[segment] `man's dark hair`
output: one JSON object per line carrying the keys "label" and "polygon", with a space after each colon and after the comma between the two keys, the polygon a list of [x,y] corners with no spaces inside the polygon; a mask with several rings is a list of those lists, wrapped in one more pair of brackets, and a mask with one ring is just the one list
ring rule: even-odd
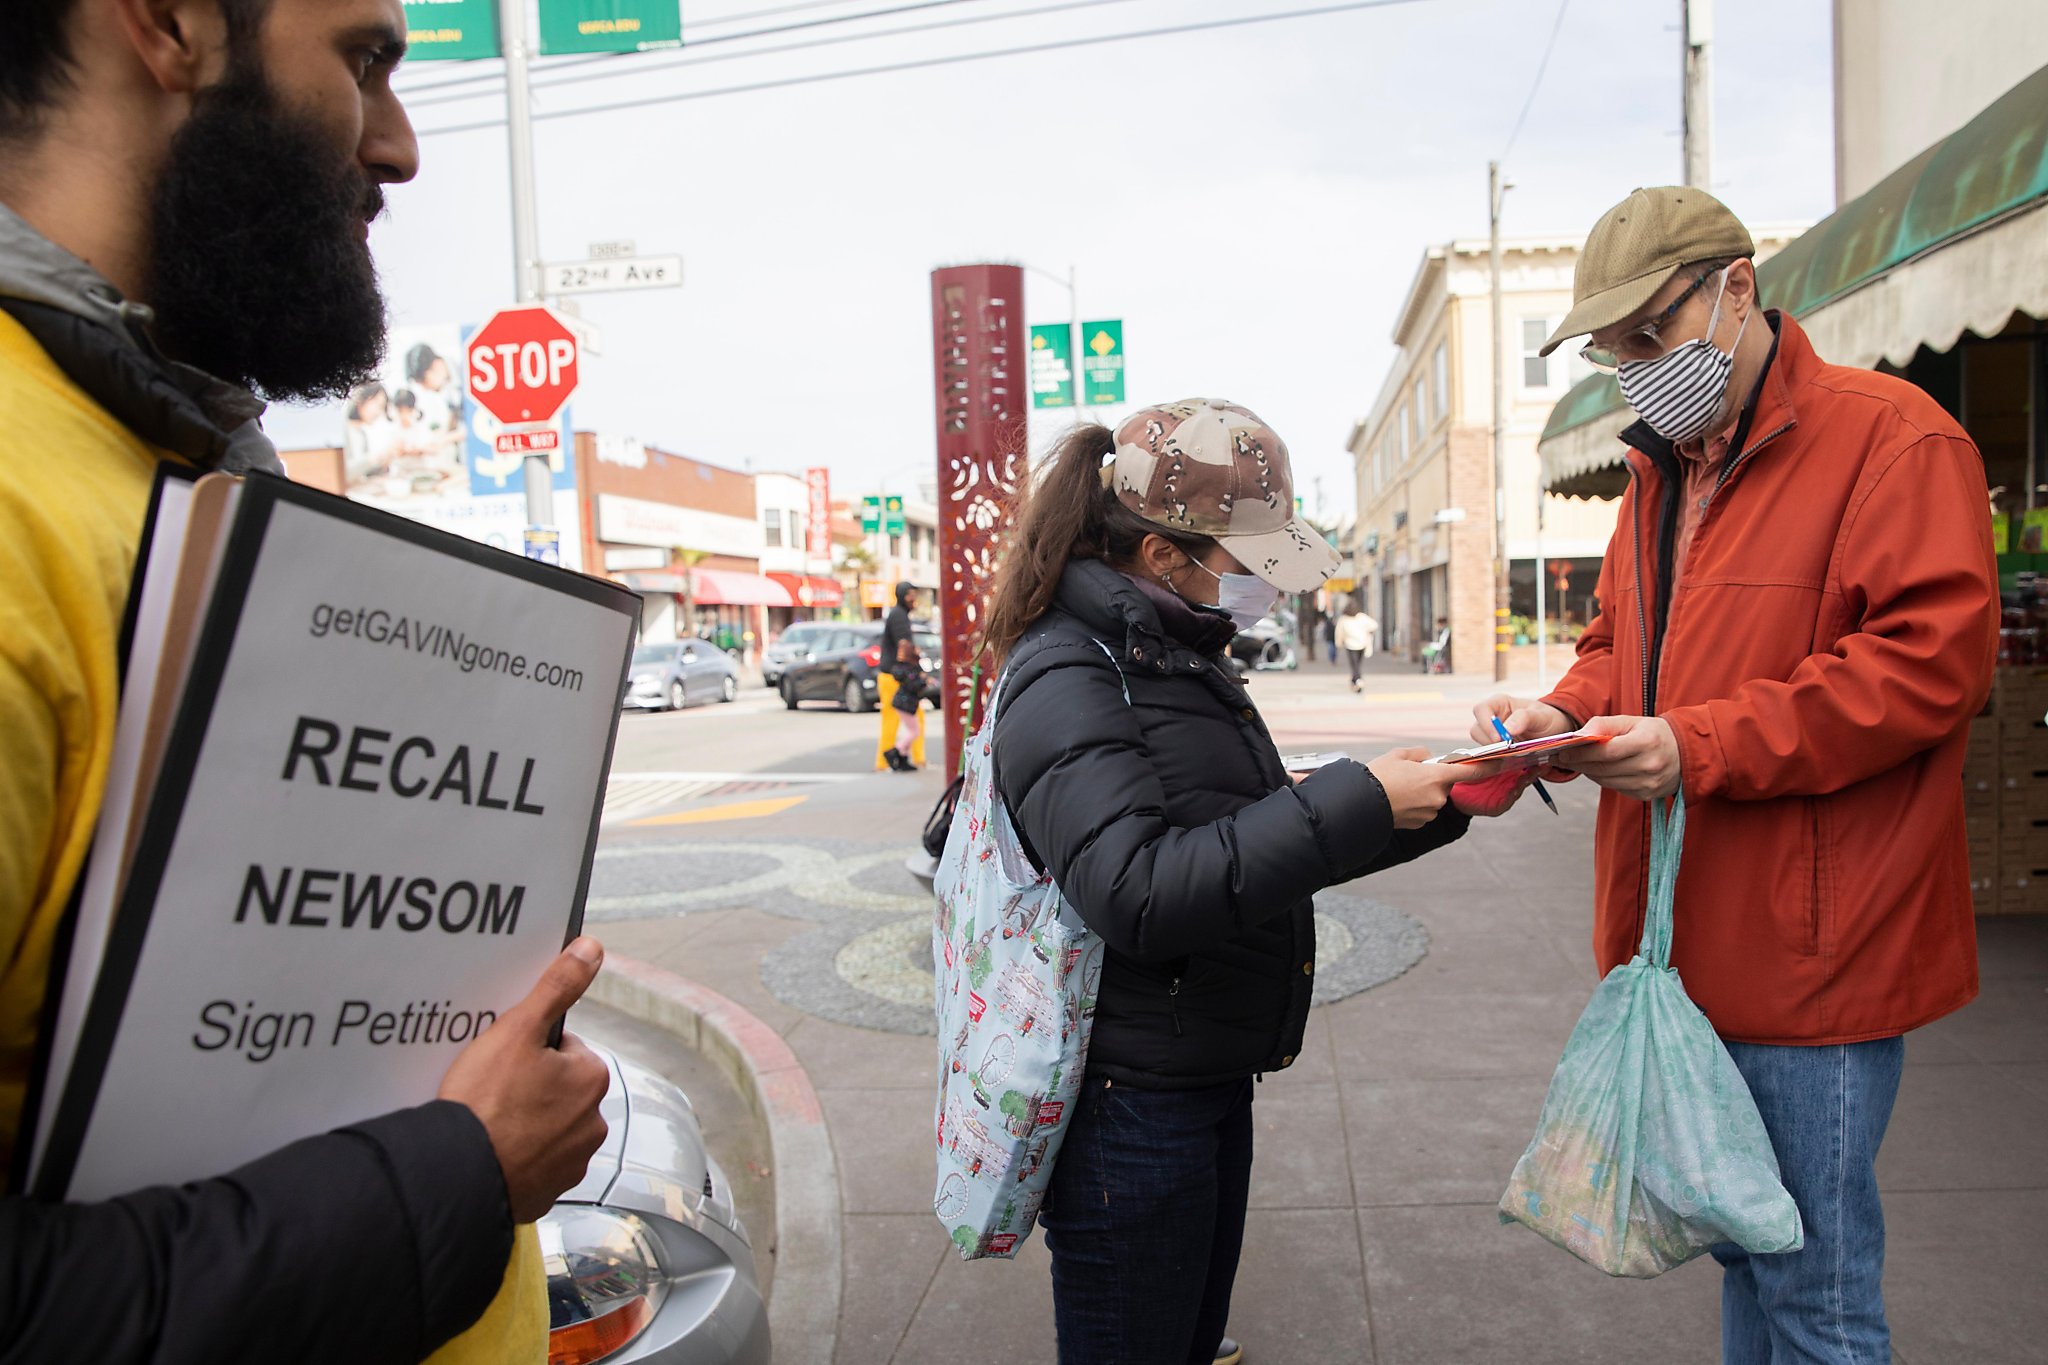
{"label": "man's dark hair", "polygon": [[[0,45],[0,142],[18,140],[37,131],[51,106],[70,88],[73,56],[68,31],[77,0],[8,0],[7,37]],[[270,0],[218,0],[226,25],[232,61],[255,60],[255,41]]]}

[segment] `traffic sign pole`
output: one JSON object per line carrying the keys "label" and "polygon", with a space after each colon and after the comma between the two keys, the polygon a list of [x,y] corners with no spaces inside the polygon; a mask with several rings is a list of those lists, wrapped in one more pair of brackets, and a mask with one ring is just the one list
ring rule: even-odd
{"label": "traffic sign pole", "polygon": [[[537,214],[528,69],[529,41],[525,0],[498,0],[502,50],[505,64],[516,302],[523,304],[539,302],[537,274],[539,263]],[[522,466],[529,527],[544,531],[553,529],[553,471],[546,454],[528,453]]]}

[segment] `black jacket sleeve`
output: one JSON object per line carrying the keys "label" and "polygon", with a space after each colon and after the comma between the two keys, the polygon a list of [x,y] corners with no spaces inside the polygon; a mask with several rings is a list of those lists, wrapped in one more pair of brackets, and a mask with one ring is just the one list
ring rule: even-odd
{"label": "black jacket sleeve", "polygon": [[1376,779],[1356,762],[1336,763],[1201,828],[1175,828],[1166,820],[1166,793],[1148,756],[1118,675],[1109,668],[1076,661],[1019,681],[1015,694],[1005,697],[993,740],[997,786],[1029,847],[1091,929],[1119,953],[1139,961],[1164,961],[1218,946],[1251,925],[1286,911],[1321,888],[1359,876],[1388,854],[1395,863],[1425,850],[1392,847],[1392,810]]}
{"label": "black jacket sleeve", "polygon": [[478,1319],[500,1287],[513,1242],[510,1212],[501,1172],[483,1126],[465,1105],[436,1101],[292,1144],[223,1176],[178,1187],[154,1187],[100,1203],[59,1205],[16,1198],[0,1199],[0,1364],[33,1365],[91,1361],[96,1365],[294,1362],[298,1365],[413,1365]]}

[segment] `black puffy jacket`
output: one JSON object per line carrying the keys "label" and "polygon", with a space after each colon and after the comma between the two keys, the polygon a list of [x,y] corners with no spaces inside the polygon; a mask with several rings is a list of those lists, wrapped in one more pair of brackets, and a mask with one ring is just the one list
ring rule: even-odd
{"label": "black puffy jacket", "polygon": [[1385,792],[1363,764],[1342,761],[1292,784],[1256,707],[1219,652],[1232,635],[1228,625],[1170,598],[1096,561],[1074,561],[1064,571],[1052,611],[1029,629],[1011,652],[994,731],[995,782],[1031,855],[1107,946],[1088,1059],[1090,1070],[1142,1088],[1175,1089],[1216,1084],[1291,1065],[1300,1048],[1314,980],[1313,892],[1418,856],[1463,834],[1466,818],[1449,811],[1423,830],[1395,831]]}

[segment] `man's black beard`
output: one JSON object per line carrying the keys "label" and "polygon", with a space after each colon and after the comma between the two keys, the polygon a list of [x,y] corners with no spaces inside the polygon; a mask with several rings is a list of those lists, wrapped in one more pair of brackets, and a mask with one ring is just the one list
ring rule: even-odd
{"label": "man's black beard", "polygon": [[156,337],[172,357],[272,399],[320,400],[343,397],[376,370],[384,350],[386,313],[362,225],[382,207],[380,187],[309,120],[283,107],[260,71],[242,67],[200,97],[189,120],[175,136],[152,205],[148,301],[157,313]]}

